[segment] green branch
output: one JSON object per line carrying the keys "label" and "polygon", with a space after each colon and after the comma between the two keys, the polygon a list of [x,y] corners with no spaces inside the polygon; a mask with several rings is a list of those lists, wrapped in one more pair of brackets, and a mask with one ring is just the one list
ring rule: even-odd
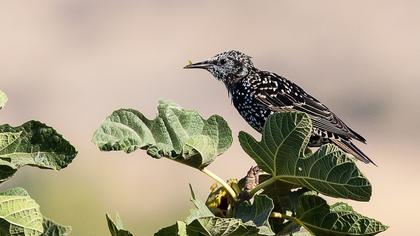
{"label": "green branch", "polygon": [[249,192],[250,197],[252,197],[258,192],[268,186],[272,184],[278,180],[276,177],[272,177],[267,180],[259,184],[253,189]]}
{"label": "green branch", "polygon": [[271,218],[275,218],[284,219],[287,215],[277,212],[271,212],[270,215]]}

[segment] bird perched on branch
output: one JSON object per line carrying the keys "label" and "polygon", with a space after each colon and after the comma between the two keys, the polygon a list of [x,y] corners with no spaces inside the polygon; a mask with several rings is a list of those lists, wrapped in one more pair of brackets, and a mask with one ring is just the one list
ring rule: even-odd
{"label": "bird perched on branch", "polygon": [[348,126],[322,103],[307,93],[296,84],[275,73],[257,69],[253,64],[250,57],[241,52],[233,50],[221,53],[207,60],[196,63],[191,63],[183,68],[190,69],[198,68],[208,70],[215,78],[224,83],[232,99],[234,105],[244,119],[255,129],[259,132],[261,132],[265,122],[269,115],[276,112],[289,111],[294,111],[305,112],[311,118],[313,125],[313,129],[309,143],[309,147],[317,147],[323,144],[332,142],[348,153],[349,153],[365,163],[373,163],[373,161],[351,142],[354,139],[366,144],[366,140]]}

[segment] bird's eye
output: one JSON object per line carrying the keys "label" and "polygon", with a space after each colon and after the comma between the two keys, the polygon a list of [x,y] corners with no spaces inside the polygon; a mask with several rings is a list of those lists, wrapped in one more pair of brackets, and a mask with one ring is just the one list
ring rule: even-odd
{"label": "bird's eye", "polygon": [[226,64],[226,59],[221,59],[220,62],[221,66],[222,65]]}

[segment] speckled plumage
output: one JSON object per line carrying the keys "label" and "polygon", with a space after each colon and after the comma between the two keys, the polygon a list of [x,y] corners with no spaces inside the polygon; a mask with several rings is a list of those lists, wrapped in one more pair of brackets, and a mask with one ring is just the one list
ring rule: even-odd
{"label": "speckled plumage", "polygon": [[255,68],[249,56],[237,51],[229,51],[217,55],[205,61],[185,66],[185,68],[200,68],[208,70],[213,76],[224,83],[232,99],[234,105],[244,119],[257,131],[261,132],[265,122],[269,115],[275,112],[290,111],[298,111],[307,113],[310,117],[313,123],[313,130],[309,145],[315,147],[332,142],[365,163],[372,163],[374,162],[351,142],[352,139],[365,143],[366,141],[363,137],[351,129],[323,104],[307,93],[297,85],[283,77],[271,72],[263,71]]}

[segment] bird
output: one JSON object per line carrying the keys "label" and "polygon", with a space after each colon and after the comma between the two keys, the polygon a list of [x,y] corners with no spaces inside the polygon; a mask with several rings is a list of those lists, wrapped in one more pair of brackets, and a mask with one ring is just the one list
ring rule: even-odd
{"label": "bird", "polygon": [[215,78],[223,83],[227,89],[233,104],[243,118],[257,131],[261,134],[264,124],[270,115],[277,112],[285,112],[290,111],[306,113],[311,119],[313,126],[308,146],[311,147],[319,147],[324,144],[333,143],[359,160],[367,164],[371,163],[377,166],[368,156],[353,143],[354,139],[366,145],[366,139],[348,126],[335,114],[325,105],[296,84],[282,76],[272,72],[258,69],[254,65],[251,57],[237,50],[232,50],[220,53],[206,60],[195,63],[190,62],[183,69],[204,69],[211,73]]}

